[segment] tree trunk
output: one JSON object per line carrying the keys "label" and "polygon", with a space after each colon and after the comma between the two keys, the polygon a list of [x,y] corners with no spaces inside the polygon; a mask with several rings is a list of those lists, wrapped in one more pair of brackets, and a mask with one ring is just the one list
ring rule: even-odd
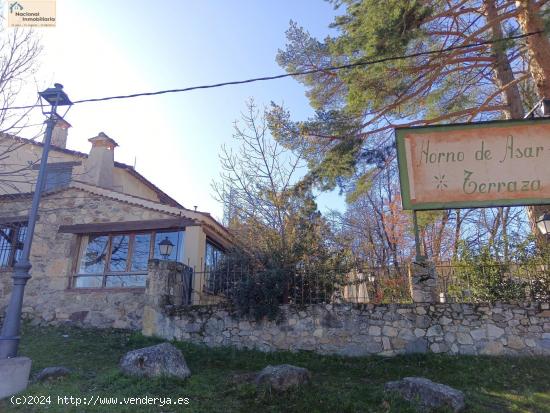
{"label": "tree trunk", "polygon": [[509,258],[509,244],[507,226],[508,226],[510,211],[510,207],[505,207],[504,209],[503,207],[502,223],[502,227],[501,231],[503,244],[503,256],[504,262],[508,262]]}
{"label": "tree trunk", "polygon": [[[503,43],[496,42],[491,45],[493,55],[495,59],[494,71],[496,82],[499,88],[503,90],[503,94],[507,104],[506,117],[509,119],[521,119],[525,116],[520,93],[517,83],[511,84],[515,80],[512,68],[509,61]],[[501,24],[498,20],[498,12],[496,7],[495,0],[484,0],[484,5],[487,16],[487,20],[492,32],[492,40],[498,40],[503,38],[503,33]]]}
{"label": "tree trunk", "polygon": [[[540,33],[526,38],[529,58],[529,69],[535,83],[539,97],[541,99],[545,97],[550,98],[550,40],[546,33]],[[524,33],[530,33],[544,30],[544,23],[539,14],[540,10],[540,6],[533,0],[516,0],[516,5],[518,9],[518,21]]]}
{"label": "tree trunk", "polygon": [[461,211],[460,209],[456,209],[455,211],[456,215],[456,220],[454,237],[453,250],[453,257],[452,255],[453,260],[457,259],[458,254],[458,250],[461,232],[462,221],[463,219],[461,215]]}
{"label": "tree trunk", "polygon": [[434,224],[434,231],[436,232],[435,236],[433,244],[433,260],[437,263],[441,261],[441,252],[444,234],[445,232],[446,226],[449,220],[449,210],[444,210],[439,227],[437,232]]}
{"label": "tree trunk", "polygon": [[[529,62],[529,70],[535,83],[539,99],[546,98],[550,98],[550,40],[546,33],[540,33],[526,38],[528,50]],[[518,9],[518,21],[524,33],[536,32],[544,30],[544,23],[539,15],[540,7],[534,0],[517,0],[516,5]],[[540,247],[546,244],[546,240],[536,226],[536,219],[550,209],[550,205],[528,206],[528,214],[532,229],[537,238],[537,243]]]}

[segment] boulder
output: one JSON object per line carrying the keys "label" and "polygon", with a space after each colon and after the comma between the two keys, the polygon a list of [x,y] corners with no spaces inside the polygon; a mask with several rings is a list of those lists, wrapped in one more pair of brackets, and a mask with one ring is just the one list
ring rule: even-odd
{"label": "boulder", "polygon": [[286,364],[273,366],[269,365],[258,373],[255,379],[255,383],[258,388],[267,388],[278,392],[282,392],[294,387],[300,386],[309,382],[311,378],[311,374],[308,369]]}
{"label": "boulder", "polygon": [[389,382],[385,384],[385,391],[391,391],[397,393],[406,400],[411,401],[416,401],[424,409],[429,411],[435,409],[446,407],[450,408],[454,412],[460,412],[465,408],[464,394],[460,391],[443,384],[433,382],[428,379],[420,377],[407,377],[401,380]]}
{"label": "boulder", "polygon": [[120,361],[120,368],[125,374],[143,377],[171,376],[183,379],[188,378],[191,374],[183,355],[180,350],[168,343],[162,343],[162,344],[130,351],[123,356]]}
{"label": "boulder", "polygon": [[45,368],[36,374],[34,378],[36,382],[48,380],[53,379],[63,378],[69,375],[72,372],[68,368],[61,366],[56,366],[54,367],[49,367]]}

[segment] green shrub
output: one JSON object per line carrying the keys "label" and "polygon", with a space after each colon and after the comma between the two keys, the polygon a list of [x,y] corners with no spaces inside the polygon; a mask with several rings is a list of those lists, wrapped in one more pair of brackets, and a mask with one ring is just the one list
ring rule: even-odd
{"label": "green shrub", "polygon": [[271,319],[275,319],[279,313],[279,306],[283,301],[283,297],[285,293],[285,286],[286,278],[282,271],[262,271],[238,281],[232,292],[232,301],[240,315],[246,315],[251,316],[258,320],[264,317]]}

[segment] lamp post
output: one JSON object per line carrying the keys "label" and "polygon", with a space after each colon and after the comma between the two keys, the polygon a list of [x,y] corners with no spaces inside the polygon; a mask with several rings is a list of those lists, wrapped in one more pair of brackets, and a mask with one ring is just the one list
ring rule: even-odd
{"label": "lamp post", "polygon": [[40,166],[37,180],[28,219],[27,230],[20,260],[14,265],[13,286],[0,337],[0,359],[12,358],[17,356],[19,341],[21,314],[24,292],[27,281],[31,278],[30,273],[31,265],[29,261],[30,253],[42,190],[44,186],[48,156],[53,129],[57,120],[61,118],[56,112],[59,106],[69,106],[73,104],[64,91],[61,84],[56,83],[53,88],[49,88],[39,94],[40,98],[46,101],[52,108],[47,120]]}
{"label": "lamp post", "polygon": [[171,255],[174,245],[168,238],[169,237],[164,237],[166,238],[157,244],[159,245],[160,255],[166,260]]}

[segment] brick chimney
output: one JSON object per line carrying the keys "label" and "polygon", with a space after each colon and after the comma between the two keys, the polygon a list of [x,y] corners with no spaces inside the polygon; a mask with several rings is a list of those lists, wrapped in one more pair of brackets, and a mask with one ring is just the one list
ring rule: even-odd
{"label": "brick chimney", "polygon": [[97,136],[87,140],[93,144],[87,159],[84,164],[84,180],[89,183],[100,187],[113,189],[114,149],[118,144],[104,133],[100,132]]}
{"label": "brick chimney", "polygon": [[51,144],[61,148],[66,148],[67,141],[68,135],[68,128],[72,126],[63,119],[58,119],[56,123],[52,132],[52,137]]}

